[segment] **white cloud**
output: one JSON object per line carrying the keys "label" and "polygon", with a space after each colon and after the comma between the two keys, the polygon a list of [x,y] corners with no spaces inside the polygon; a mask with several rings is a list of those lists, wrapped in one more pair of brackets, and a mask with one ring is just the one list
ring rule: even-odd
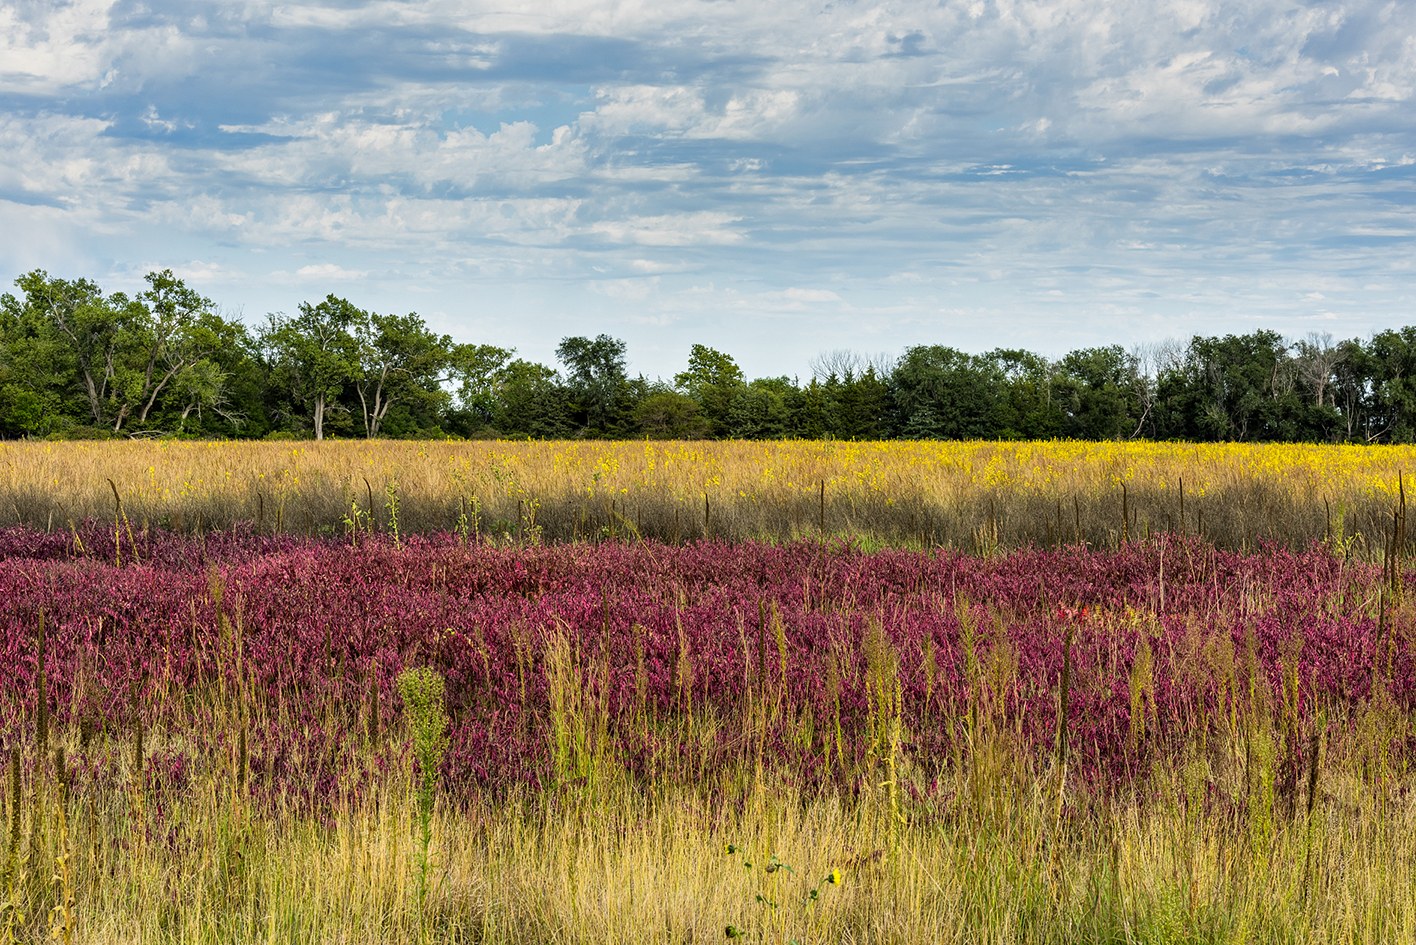
{"label": "white cloud", "polygon": [[822,289],[807,289],[794,287],[780,292],[766,293],[767,298],[779,298],[802,302],[838,302],[842,300],[836,292]]}
{"label": "white cloud", "polygon": [[146,263],[136,268],[144,273],[169,269],[179,278],[196,284],[228,286],[251,279],[250,274],[246,272],[232,269],[221,263],[201,260],[191,260],[177,263],[161,261]]}
{"label": "white cloud", "polygon": [[54,92],[69,87],[101,84],[110,63],[112,37],[108,33],[111,0],[76,0],[70,3],[31,6],[27,9],[17,4],[0,5],[0,91],[29,95]]}
{"label": "white cloud", "polygon": [[303,265],[292,273],[285,270],[270,271],[269,278],[282,284],[307,284],[342,283],[366,279],[369,274],[368,270],[348,270],[336,264],[329,263]]}
{"label": "white cloud", "polygon": [[643,259],[633,259],[630,264],[635,271],[648,274],[683,271],[690,268],[681,263],[674,262]]}
{"label": "white cloud", "polygon": [[741,233],[728,229],[729,225],[739,221],[740,217],[718,212],[699,212],[694,213],[652,216],[636,216],[623,220],[597,222],[590,227],[591,233],[600,235],[612,242],[657,246],[723,245],[739,242],[745,238]]}
{"label": "white cloud", "polygon": [[[651,322],[825,312],[822,332],[916,330],[1051,338],[1057,311],[1073,305],[1083,334],[1124,333],[1139,309],[1224,325],[1245,318],[1309,318],[1313,292],[1358,334],[1371,319],[1403,317],[1416,290],[1409,211],[1416,138],[1407,114],[1416,84],[1416,7],[1372,0],[1295,7],[1286,0],[1155,0],[1133,3],[1068,0],[913,0],[891,5],[553,0],[533,7],[462,1],[315,3],[76,0],[0,7],[0,189],[0,259],[15,270],[54,255],[127,273],[165,258],[187,261],[192,281],[241,289],[244,274],[283,266],[270,281],[313,287],[322,282],[462,295],[494,283],[609,305]],[[692,304],[686,272],[713,291]],[[939,309],[993,313],[956,323]]]}
{"label": "white cloud", "polygon": [[588,287],[590,291],[623,301],[642,301],[649,297],[656,289],[659,281],[657,277],[647,278],[602,280],[589,283]]}
{"label": "white cloud", "polygon": [[784,124],[798,116],[804,93],[794,89],[766,89],[736,90],[714,106],[709,105],[709,90],[701,88],[635,86],[600,90],[600,102],[592,113],[582,117],[581,126],[604,135],[639,133],[697,139],[752,140],[772,135]]}

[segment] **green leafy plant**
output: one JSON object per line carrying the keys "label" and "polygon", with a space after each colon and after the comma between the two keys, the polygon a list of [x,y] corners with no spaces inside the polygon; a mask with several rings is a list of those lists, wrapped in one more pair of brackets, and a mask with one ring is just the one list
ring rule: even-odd
{"label": "green leafy plant", "polygon": [[474,494],[467,498],[459,497],[459,516],[456,523],[455,529],[461,544],[465,546],[474,538],[480,541],[480,505],[478,497]]}
{"label": "green leafy plant", "polygon": [[385,485],[386,499],[386,505],[389,515],[389,524],[396,547],[401,547],[398,518],[399,508],[398,482],[396,478],[391,480]]}
{"label": "green leafy plant", "polygon": [[413,744],[413,751],[418,767],[415,786],[419,835],[415,863],[418,873],[418,900],[420,917],[426,900],[432,815],[436,796],[438,773],[448,742],[448,721],[444,707],[445,687],[443,677],[429,667],[404,670],[397,679],[397,687],[404,704],[406,721]]}
{"label": "green leafy plant", "polygon": [[[743,867],[750,871],[757,867],[766,878],[760,890],[754,897],[755,903],[764,909],[762,927],[756,931],[756,938],[761,941],[771,941],[788,945],[800,945],[798,939],[786,939],[787,923],[789,919],[783,884],[787,874],[795,876],[795,869],[772,854],[765,863],[755,866],[752,856],[742,847],[729,843],[724,846],[725,855],[742,858]],[[830,873],[814,886],[802,893],[796,903],[803,911],[812,909],[819,901],[823,887],[839,885],[842,881],[841,870],[833,868]],[[747,938],[751,931],[728,923],[725,927],[725,937],[729,939]]]}
{"label": "green leafy plant", "polygon": [[343,515],[342,523],[351,540],[351,548],[357,548],[357,540],[360,530],[366,527],[372,530],[368,515],[358,506],[357,497],[351,497],[348,512]]}

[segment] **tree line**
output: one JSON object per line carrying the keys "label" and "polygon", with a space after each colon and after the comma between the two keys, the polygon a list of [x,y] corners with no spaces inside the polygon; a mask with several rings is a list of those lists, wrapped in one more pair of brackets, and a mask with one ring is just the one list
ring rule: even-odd
{"label": "tree line", "polygon": [[0,295],[0,438],[191,437],[195,438],[462,437],[558,438],[1147,439],[1392,443],[1416,440],[1416,326],[1382,331],[1367,338],[1335,341],[1327,334],[1289,341],[1271,330],[1126,348],[1116,345],[1078,349],[1057,360],[1014,348],[973,355],[944,345],[918,345],[892,357],[837,351],[816,358],[812,378],[771,377],[748,380],[730,354],[693,344],[684,370],[666,381],[628,374],[625,342],[607,335],[563,338],[553,367],[519,358],[511,348],[458,342],[432,331],[419,315],[379,315],[332,295],[248,328],[168,271],[148,273],[144,292],[106,294],[89,279],[64,280],[37,269],[16,279],[17,292]]}

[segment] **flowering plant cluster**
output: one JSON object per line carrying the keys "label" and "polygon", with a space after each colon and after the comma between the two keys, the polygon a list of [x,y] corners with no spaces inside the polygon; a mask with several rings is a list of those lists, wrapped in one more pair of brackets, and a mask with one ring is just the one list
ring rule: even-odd
{"label": "flowering plant cluster", "polygon": [[[1314,726],[1354,729],[1370,710],[1408,719],[1416,703],[1416,624],[1408,607],[1382,590],[1380,568],[1341,560],[1320,548],[1241,555],[1169,536],[1114,551],[1029,550],[983,559],[953,552],[863,551],[844,542],[560,545],[545,547],[464,546],[453,537],[343,542],[226,533],[200,538],[148,533],[115,564],[112,528],[57,535],[10,527],[0,536],[0,746],[29,743],[42,696],[50,730],[96,733],[86,747],[146,731],[147,774],[156,788],[184,784],[195,768],[240,753],[243,791],[314,809],[406,759],[397,680],[407,668],[428,667],[445,681],[446,734],[439,772],[450,798],[566,784],[610,770],[643,781],[676,775],[708,782],[715,771],[766,763],[811,788],[855,789],[880,780],[872,766],[899,756],[904,802],[930,794],[937,773],[965,762],[984,715],[1039,769],[1049,763],[1065,725],[1070,784],[1079,790],[1124,789],[1249,711],[1293,726],[1291,765],[1300,765]],[[1412,726],[1393,726],[1382,757],[1409,758]]]}

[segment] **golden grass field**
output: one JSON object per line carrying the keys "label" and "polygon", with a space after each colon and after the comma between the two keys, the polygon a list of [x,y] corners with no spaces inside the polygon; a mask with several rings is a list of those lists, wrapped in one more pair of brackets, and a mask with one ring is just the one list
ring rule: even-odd
{"label": "golden grass field", "polygon": [[[971,783],[962,783],[949,823],[890,829],[890,808],[871,795],[859,803],[803,798],[787,787],[754,791],[741,810],[712,810],[696,792],[672,788],[655,793],[613,784],[592,796],[530,797],[460,811],[440,805],[433,818],[431,853],[438,875],[420,911],[412,869],[418,808],[405,778],[394,778],[368,802],[334,811],[328,820],[256,816],[217,779],[185,796],[170,814],[177,825],[168,844],[130,853],[126,806],[83,810],[64,836],[72,852],[72,941],[91,943],[380,943],[417,941],[586,945],[722,941],[728,923],[750,931],[748,941],[819,943],[1216,942],[1398,943],[1416,941],[1416,806],[1410,801],[1334,808],[1270,823],[1263,837],[1194,815],[1187,801],[1201,775],[1189,770],[1158,775],[1147,803],[1125,803],[1098,814],[1059,821],[1047,780],[1010,770],[1002,753]],[[795,870],[773,881],[724,852],[728,843],[747,845],[749,856],[776,855]],[[37,942],[67,927],[61,913],[20,917]],[[60,891],[63,864],[44,856],[24,865]],[[844,867],[840,886],[821,882],[831,870]],[[773,897],[780,909],[763,908],[757,894]],[[803,897],[814,886],[822,892],[814,905]]]}
{"label": "golden grass field", "polygon": [[200,531],[247,521],[262,531],[337,533],[350,517],[408,533],[466,528],[482,533],[562,541],[634,536],[684,540],[706,536],[780,541],[819,534],[856,536],[868,544],[937,545],[981,550],[1080,541],[1099,547],[1160,530],[1201,532],[1223,547],[1249,548],[1264,540],[1302,544],[1315,539],[1346,539],[1361,551],[1379,555],[1404,474],[1416,487],[1416,447],[1089,442],[577,441],[463,441],[211,442],[0,443],[0,520],[51,529],[72,521],[115,519],[115,489],[129,518],[140,525]]}

